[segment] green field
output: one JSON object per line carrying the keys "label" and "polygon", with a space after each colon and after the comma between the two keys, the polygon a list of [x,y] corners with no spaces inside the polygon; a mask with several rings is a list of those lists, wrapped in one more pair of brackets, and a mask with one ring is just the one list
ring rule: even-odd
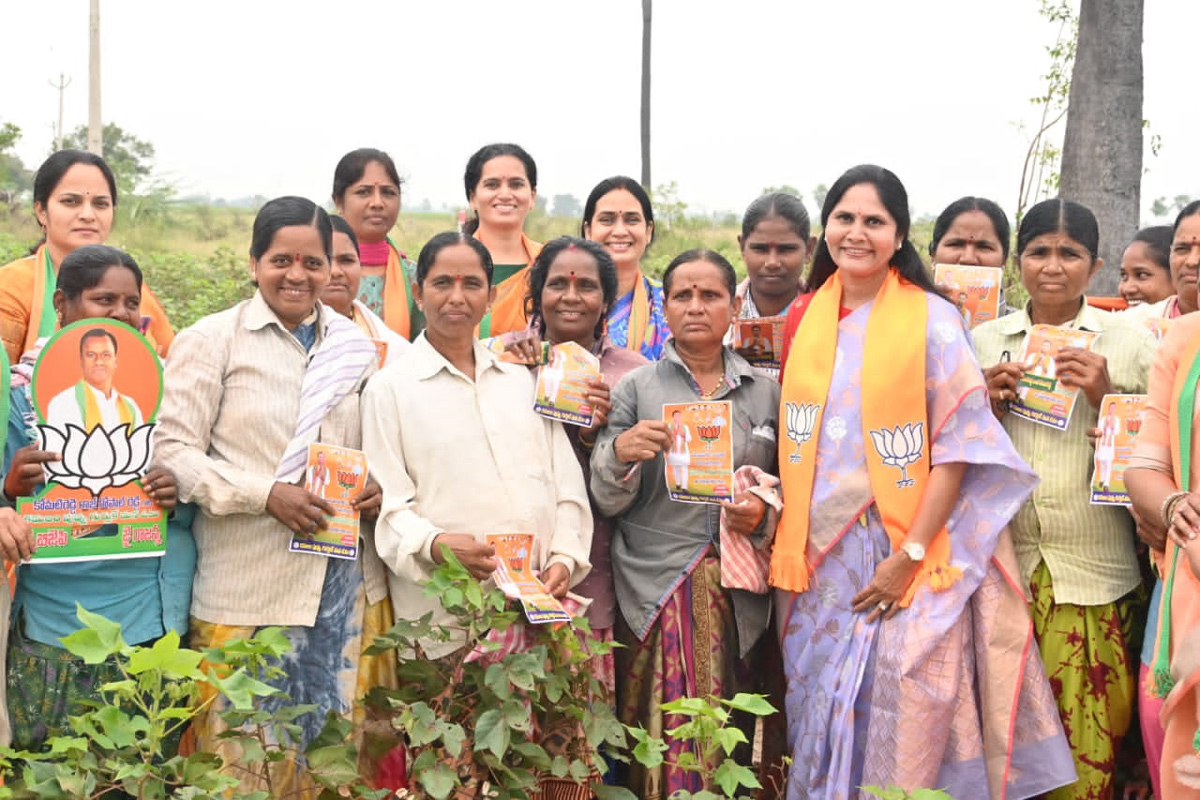
{"label": "green field", "polygon": [[[161,300],[177,330],[187,326],[204,315],[221,310],[251,294],[247,254],[254,214],[251,209],[175,204],[154,213],[122,206],[108,243],[131,252],[145,272],[147,282]],[[644,269],[657,277],[676,254],[695,247],[711,248],[727,256],[741,274],[743,270],[737,244],[741,221],[730,219],[718,221],[674,214],[658,221],[656,236],[643,262]],[[402,213],[391,237],[413,260],[426,241],[437,233],[455,228],[455,216],[449,213]],[[11,212],[0,211],[0,265],[27,253],[40,234],[28,209]],[[547,241],[563,234],[579,234],[579,220],[533,213],[526,222],[526,231],[534,240]],[[915,224],[912,237],[920,252],[925,253],[932,224]]]}

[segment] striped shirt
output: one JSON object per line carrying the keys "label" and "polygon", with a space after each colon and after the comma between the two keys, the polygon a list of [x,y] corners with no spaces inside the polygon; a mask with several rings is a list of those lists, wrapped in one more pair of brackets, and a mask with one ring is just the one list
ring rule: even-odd
{"label": "striped shirt", "polygon": [[[164,369],[164,392],[155,435],[155,461],[175,473],[181,500],[199,506],[193,525],[198,554],[191,615],[205,621],[230,625],[312,625],[316,619],[327,561],[324,557],[289,552],[291,532],[265,509],[280,461],[295,431],[309,354],[299,340],[285,329],[258,292],[251,299],[203,319],[177,335]],[[317,441],[356,449],[361,447],[360,387],[338,401],[323,419]],[[386,594],[386,579],[366,525],[361,556],[368,602],[379,602]],[[317,335],[323,336],[333,310],[318,304]]]}
{"label": "striped shirt", "polygon": [[[1141,580],[1135,552],[1134,524],[1126,508],[1090,504],[1090,486],[1094,451],[1086,432],[1097,425],[1098,413],[1081,393],[1065,432],[1010,415],[1001,420],[1019,453],[1034,469],[1042,480],[1029,501],[1021,509],[1010,525],[1025,586],[1040,561],[1045,561],[1052,577],[1057,604],[1100,605],[1115,601],[1137,586]],[[1113,393],[1145,393],[1155,348],[1155,336],[1141,325],[1087,305],[1085,297],[1081,310],[1068,327],[1100,333],[1091,350],[1105,357]],[[984,369],[997,365],[1006,350],[1013,358],[1020,353],[1025,336],[1033,324],[1027,308],[975,327],[971,333],[979,362]]]}

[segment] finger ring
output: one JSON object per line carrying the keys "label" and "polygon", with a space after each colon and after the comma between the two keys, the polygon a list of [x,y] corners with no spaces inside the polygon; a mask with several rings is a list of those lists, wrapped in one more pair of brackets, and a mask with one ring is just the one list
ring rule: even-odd
{"label": "finger ring", "polygon": [[890,608],[890,602],[882,601],[877,604],[877,610],[885,612]]}

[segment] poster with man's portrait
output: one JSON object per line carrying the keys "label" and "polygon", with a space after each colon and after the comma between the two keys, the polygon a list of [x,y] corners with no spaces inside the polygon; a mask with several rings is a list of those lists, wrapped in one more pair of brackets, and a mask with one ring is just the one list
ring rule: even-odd
{"label": "poster with man's portrait", "polygon": [[31,391],[39,436],[38,448],[59,454],[60,459],[45,464],[46,484],[36,497],[19,499],[18,509],[35,530],[38,547],[34,557],[37,561],[62,561],[125,557],[161,556],[165,550],[166,514],[142,489],[140,481],[151,461],[153,432],[162,394],[162,366],[152,346],[138,331],[112,319],[93,318],[79,321],[59,331],[43,347],[34,368]]}

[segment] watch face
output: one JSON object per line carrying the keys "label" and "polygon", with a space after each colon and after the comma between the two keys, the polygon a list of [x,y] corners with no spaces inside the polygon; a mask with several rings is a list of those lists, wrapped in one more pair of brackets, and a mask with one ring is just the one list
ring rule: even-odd
{"label": "watch face", "polygon": [[901,549],[914,561],[922,561],[925,557],[925,548],[921,545],[917,543],[905,543]]}

